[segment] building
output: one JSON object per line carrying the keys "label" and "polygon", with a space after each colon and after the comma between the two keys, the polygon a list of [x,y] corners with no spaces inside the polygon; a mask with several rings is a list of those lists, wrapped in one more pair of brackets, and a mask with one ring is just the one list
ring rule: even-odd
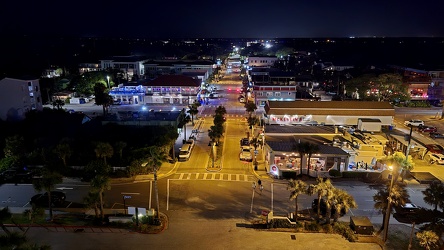
{"label": "building", "polygon": [[206,81],[213,73],[216,67],[215,63],[209,60],[188,60],[167,59],[163,60],[151,60],[144,63],[145,71],[145,78],[149,79],[153,79],[159,76],[164,75],[179,75],[191,72],[198,72],[203,74],[202,81]]}
{"label": "building", "polygon": [[107,69],[120,71],[124,75],[124,79],[131,81],[135,80],[142,79],[145,73],[145,68],[144,63],[148,60],[142,56],[114,56],[108,59],[100,60],[100,66],[102,70],[107,70]]}
{"label": "building", "polygon": [[38,78],[27,77],[19,78],[5,78],[0,81],[0,119],[6,121],[10,121],[21,120],[25,118],[25,114],[30,111],[35,110],[39,111],[43,110],[40,86]]}
{"label": "building", "polygon": [[162,104],[183,106],[187,106],[195,101],[200,100],[200,96],[202,81],[188,76],[180,75],[162,75],[152,80],[141,80],[112,88],[109,93],[113,98],[114,101],[120,104]]}
{"label": "building", "polygon": [[261,56],[251,56],[247,58],[247,63],[249,67],[273,67],[278,60],[279,59],[275,56],[268,56],[265,55]]}
{"label": "building", "polygon": [[83,63],[79,64],[79,74],[81,75],[88,72],[93,72],[100,71],[101,69],[101,64],[95,63]]}
{"label": "building", "polygon": [[249,72],[249,78],[253,87],[253,95],[256,106],[265,106],[267,101],[281,101],[310,100],[317,100],[318,98],[312,94],[313,84],[313,80],[311,76],[307,75],[297,75],[291,71],[282,71],[272,68],[252,68]]}
{"label": "building", "polygon": [[395,113],[393,106],[388,102],[364,101],[289,101],[285,102],[281,101],[267,101],[265,108],[265,113],[262,119],[267,124],[289,125],[300,124],[313,124],[336,125],[353,125],[357,126],[359,119],[367,118],[380,120],[380,126],[392,126]]}
{"label": "building", "polygon": [[[348,171],[350,154],[342,149],[342,142],[336,146],[333,142],[336,138],[340,138],[342,135],[336,128],[325,126],[285,126],[267,125],[265,128],[265,158],[269,172],[273,175],[279,178],[293,178],[301,173],[314,177],[321,176],[328,177],[328,172],[332,169],[340,171]],[[297,143],[308,142],[318,145],[319,150],[309,157],[306,154],[301,157],[296,149]]]}

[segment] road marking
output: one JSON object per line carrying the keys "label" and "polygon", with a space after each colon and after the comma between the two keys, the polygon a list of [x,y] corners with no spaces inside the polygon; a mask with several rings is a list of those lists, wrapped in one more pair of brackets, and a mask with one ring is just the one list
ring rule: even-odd
{"label": "road marking", "polygon": [[240,178],[239,174],[236,174],[236,181],[239,181],[240,180],[239,176]]}
{"label": "road marking", "polygon": [[201,173],[196,173],[196,179],[198,179],[200,174]]}
{"label": "road marking", "polygon": [[211,179],[212,180],[216,179],[215,178],[215,174],[213,172]]}
{"label": "road marking", "polygon": [[184,173],[181,173],[179,179],[183,179]]}
{"label": "road marking", "polygon": [[219,180],[223,180],[223,174],[219,174]]}
{"label": "road marking", "polygon": [[203,179],[207,179],[207,175],[209,174],[205,173],[204,172],[204,176]]}
{"label": "road marking", "polygon": [[189,173],[187,177],[188,181],[191,177],[191,174]]}

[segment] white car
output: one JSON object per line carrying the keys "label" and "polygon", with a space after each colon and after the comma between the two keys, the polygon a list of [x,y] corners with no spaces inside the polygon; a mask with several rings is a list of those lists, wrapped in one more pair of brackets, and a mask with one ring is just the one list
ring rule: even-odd
{"label": "white car", "polygon": [[242,148],[241,146],[240,159],[241,160],[248,161],[252,161],[252,154],[249,146],[243,146]]}
{"label": "white car", "polygon": [[435,153],[431,153],[430,155],[429,153],[430,161],[431,163],[444,164],[444,155],[442,154]]}
{"label": "white car", "polygon": [[411,126],[415,127],[424,126],[424,121],[420,120],[408,120],[410,121],[406,121],[403,123],[407,126]]}
{"label": "white car", "polygon": [[195,143],[194,139],[188,139],[187,141],[186,139],[186,144],[190,144],[190,148],[193,149],[195,144]]}

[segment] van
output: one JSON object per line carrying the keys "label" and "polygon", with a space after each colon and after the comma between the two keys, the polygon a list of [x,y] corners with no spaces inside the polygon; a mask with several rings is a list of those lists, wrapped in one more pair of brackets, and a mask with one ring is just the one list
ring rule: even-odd
{"label": "van", "polygon": [[179,161],[187,161],[189,158],[191,153],[192,147],[192,145],[187,143],[186,143],[180,148],[179,155]]}

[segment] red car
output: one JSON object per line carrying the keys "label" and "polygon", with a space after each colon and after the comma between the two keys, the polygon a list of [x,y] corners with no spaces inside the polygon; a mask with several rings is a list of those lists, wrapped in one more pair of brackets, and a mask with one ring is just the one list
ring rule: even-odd
{"label": "red car", "polygon": [[420,126],[418,129],[419,132],[437,132],[437,128],[432,126]]}
{"label": "red car", "polygon": [[444,152],[444,147],[438,144],[428,144],[424,146],[426,147],[428,152],[440,154],[443,154]]}

